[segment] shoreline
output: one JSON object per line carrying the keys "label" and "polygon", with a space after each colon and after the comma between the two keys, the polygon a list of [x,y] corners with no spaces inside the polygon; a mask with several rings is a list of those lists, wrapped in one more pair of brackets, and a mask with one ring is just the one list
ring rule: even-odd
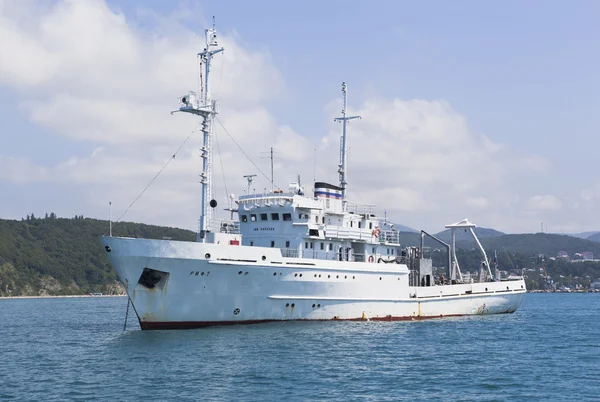
{"label": "shoreline", "polygon": [[92,295],[87,294],[83,295],[54,295],[32,296],[0,296],[0,300],[5,299],[34,299],[55,298],[94,298],[117,297],[126,297],[126,294],[121,295]]}

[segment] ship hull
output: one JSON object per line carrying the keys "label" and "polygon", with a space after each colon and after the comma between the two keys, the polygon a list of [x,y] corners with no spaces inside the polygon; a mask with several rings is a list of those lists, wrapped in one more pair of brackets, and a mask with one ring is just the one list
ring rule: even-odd
{"label": "ship hull", "polygon": [[388,321],[413,320],[466,315],[512,313],[520,307],[526,291],[523,280],[423,287],[408,287],[408,270],[404,264],[380,264],[283,258],[279,249],[173,241],[103,237],[102,242],[121,282],[125,287],[142,329],[190,329],[216,325],[251,324],[275,321],[304,320],[311,321],[340,320]]}

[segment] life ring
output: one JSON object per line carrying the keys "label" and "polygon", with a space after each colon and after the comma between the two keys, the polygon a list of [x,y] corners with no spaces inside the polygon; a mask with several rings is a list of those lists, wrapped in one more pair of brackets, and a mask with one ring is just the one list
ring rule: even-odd
{"label": "life ring", "polygon": [[371,254],[368,259],[369,263],[373,263],[374,262],[374,258]]}
{"label": "life ring", "polygon": [[381,232],[379,228],[377,227],[372,231],[372,235],[377,238],[379,237]]}

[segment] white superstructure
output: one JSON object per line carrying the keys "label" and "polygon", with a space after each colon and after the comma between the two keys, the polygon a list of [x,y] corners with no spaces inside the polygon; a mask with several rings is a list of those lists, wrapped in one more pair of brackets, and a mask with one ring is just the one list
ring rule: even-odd
{"label": "white superstructure", "polygon": [[[210,213],[217,203],[211,196],[211,137],[217,103],[210,98],[209,85],[210,64],[213,56],[224,49],[218,47],[215,27],[206,31],[206,48],[199,54],[202,88],[181,98],[182,104],[178,111],[201,116],[203,124],[201,216],[197,242],[101,237],[109,258],[126,290],[143,329],[191,328],[217,324],[252,323],[279,320],[405,320],[475,314],[512,313],[519,307],[525,293],[525,280],[493,281],[485,252],[476,238],[484,256],[479,283],[468,283],[463,279],[456,259],[454,243],[447,245],[449,254],[448,275],[434,276],[431,259],[425,258],[424,247],[401,248],[398,232],[391,223],[376,216],[371,209],[352,207],[347,201],[347,123],[359,116],[346,116],[347,86],[342,83],[343,101],[342,117],[336,119],[344,124],[340,147],[339,185],[317,182],[312,192],[306,193],[300,183],[291,183],[287,192],[276,190],[268,193],[243,195],[236,201],[238,221],[214,223]],[[446,227],[471,229],[475,226],[466,220]],[[249,189],[253,178],[248,177]]]}

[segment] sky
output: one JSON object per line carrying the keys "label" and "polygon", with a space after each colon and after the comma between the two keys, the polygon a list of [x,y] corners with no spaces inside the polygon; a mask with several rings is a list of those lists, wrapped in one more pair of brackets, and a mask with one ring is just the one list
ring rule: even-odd
{"label": "sky", "polygon": [[[214,195],[222,218],[230,196],[246,192],[245,174],[258,174],[255,191],[269,189],[269,158],[263,158],[272,146],[275,150],[275,184],[284,190],[298,175],[309,192],[315,179],[336,184],[341,126],[333,121],[341,111],[341,81],[348,82],[348,113],[362,116],[348,126],[348,198],[353,203],[374,205],[395,222],[433,232],[467,217],[478,225],[512,233],[538,232],[571,233],[600,230],[600,181],[595,168],[600,142],[600,95],[600,3],[596,1],[507,1],[499,3],[472,1],[307,1],[299,2],[218,0],[206,1],[62,0],[50,1],[0,1],[0,219],[20,219],[29,214],[108,218],[108,202],[112,202],[112,218],[197,230],[200,207],[198,119],[187,115],[169,113],[179,107],[178,98],[197,87],[196,55],[204,46],[204,29],[211,26],[213,16],[224,53],[215,57],[212,74],[213,97],[220,103],[214,146]],[[129,206],[170,159],[169,164],[133,205]]]}

